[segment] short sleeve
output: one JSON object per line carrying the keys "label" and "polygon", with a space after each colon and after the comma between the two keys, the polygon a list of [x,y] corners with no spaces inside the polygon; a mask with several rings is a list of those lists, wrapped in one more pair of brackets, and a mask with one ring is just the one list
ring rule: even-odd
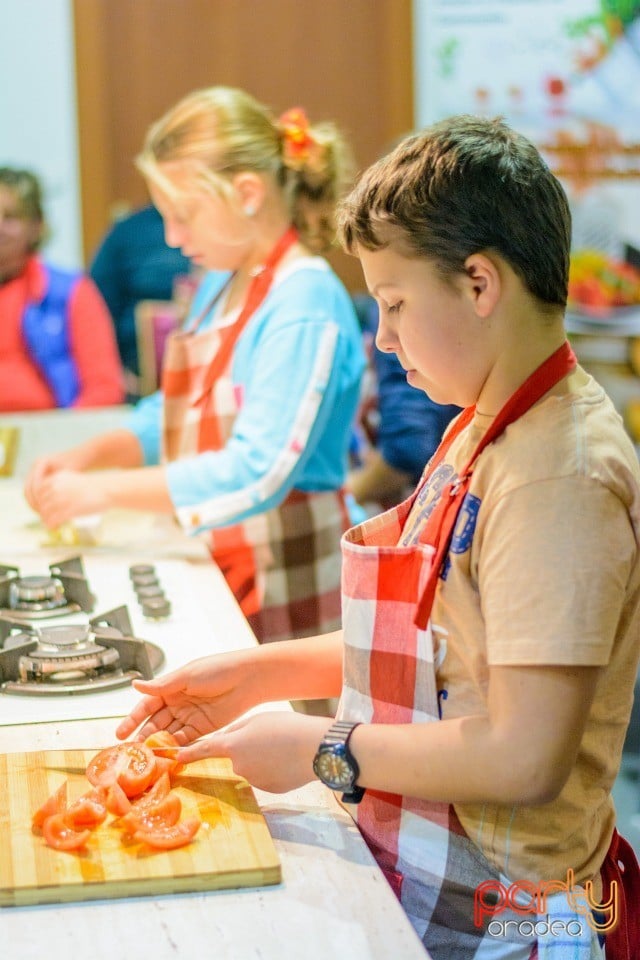
{"label": "short sleeve", "polygon": [[617,496],[593,478],[571,476],[525,485],[505,495],[492,510],[483,532],[478,563],[478,583],[486,627],[487,659],[492,665],[556,664],[607,665],[623,608],[628,581],[636,559],[637,545],[627,509]]}

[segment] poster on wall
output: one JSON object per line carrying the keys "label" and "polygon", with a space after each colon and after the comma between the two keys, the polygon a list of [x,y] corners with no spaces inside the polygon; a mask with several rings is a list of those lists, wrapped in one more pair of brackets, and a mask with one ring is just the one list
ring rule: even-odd
{"label": "poster on wall", "polygon": [[[608,311],[636,307],[640,301],[640,276],[630,268],[640,266],[640,0],[415,0],[418,125],[422,126],[452,114],[465,113],[502,117],[536,143],[569,193],[573,217],[572,279],[588,280],[574,295],[579,307],[599,319]],[[613,270],[619,275],[610,290],[602,278]]]}

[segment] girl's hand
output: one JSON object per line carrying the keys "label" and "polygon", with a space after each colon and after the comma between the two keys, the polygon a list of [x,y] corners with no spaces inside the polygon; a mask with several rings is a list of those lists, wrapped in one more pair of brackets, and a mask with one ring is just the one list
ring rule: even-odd
{"label": "girl's hand", "polygon": [[62,468],[50,472],[41,478],[34,490],[32,506],[40,515],[44,524],[50,529],[54,529],[78,516],[101,513],[110,506],[107,476],[94,473],[87,474]]}
{"label": "girl's hand", "polygon": [[240,720],[225,729],[206,737],[179,751],[176,757],[178,762],[187,763],[208,757],[227,757],[231,759],[235,773],[243,777],[259,789],[276,793],[288,792],[315,779],[312,764],[318,745],[332,722],[331,718],[308,716],[293,712],[266,711]]}
{"label": "girl's hand", "polygon": [[38,503],[43,480],[58,471],[69,467],[65,453],[61,453],[41,457],[35,460],[27,475],[24,486],[24,495],[29,505],[34,511],[39,512]]}

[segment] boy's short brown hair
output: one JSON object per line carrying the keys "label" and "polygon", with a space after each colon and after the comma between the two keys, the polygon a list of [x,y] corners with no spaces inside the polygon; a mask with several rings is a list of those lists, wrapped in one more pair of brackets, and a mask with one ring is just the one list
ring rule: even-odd
{"label": "boy's short brown hair", "polygon": [[359,246],[376,251],[397,240],[410,256],[424,257],[435,262],[446,280],[464,271],[466,258],[474,253],[494,251],[507,261],[528,289],[542,303],[566,307],[571,231],[571,217],[565,192],[533,144],[499,119],[486,119],[470,116],[453,116],[403,140],[396,148],[369,168],[340,206],[338,213],[339,237],[349,253]]}

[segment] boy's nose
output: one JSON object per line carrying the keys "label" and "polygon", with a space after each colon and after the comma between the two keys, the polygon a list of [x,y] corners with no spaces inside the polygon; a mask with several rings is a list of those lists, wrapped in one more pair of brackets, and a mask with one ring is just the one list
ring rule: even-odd
{"label": "boy's nose", "polygon": [[397,342],[396,336],[380,315],[378,326],[375,338],[375,342],[378,349],[382,352],[395,352],[395,346]]}

